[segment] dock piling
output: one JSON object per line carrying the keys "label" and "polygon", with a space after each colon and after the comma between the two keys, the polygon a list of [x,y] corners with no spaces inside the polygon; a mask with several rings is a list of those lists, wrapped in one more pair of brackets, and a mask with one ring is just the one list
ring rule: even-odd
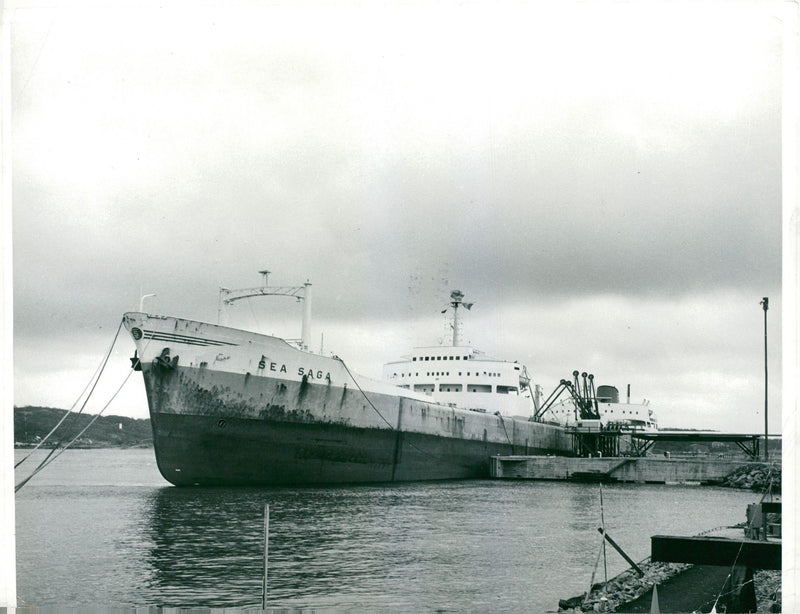
{"label": "dock piling", "polygon": [[[600,490],[600,502],[601,522],[602,534],[605,535],[604,511],[603,498],[603,493],[602,484],[603,483],[599,484]],[[604,572],[604,580],[607,584],[608,581],[607,568],[607,559],[606,552],[605,539],[602,540],[603,550]]]}
{"label": "dock piling", "polygon": [[269,564],[269,502],[264,507],[264,578],[261,585],[261,610],[267,610],[267,568]]}
{"label": "dock piling", "polygon": [[601,543],[601,546],[598,552],[594,566],[589,585],[588,589],[584,598],[584,605],[588,600],[594,585],[597,568],[599,563],[600,557],[604,550],[604,543]]}

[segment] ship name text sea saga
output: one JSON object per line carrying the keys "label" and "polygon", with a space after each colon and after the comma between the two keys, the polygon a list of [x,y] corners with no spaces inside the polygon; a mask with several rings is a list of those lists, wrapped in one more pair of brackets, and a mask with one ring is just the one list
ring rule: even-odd
{"label": "ship name text sea saga", "polygon": [[[301,377],[305,376],[311,379],[323,379],[323,371],[321,370],[314,371],[314,368],[309,368],[299,367],[296,374]],[[286,364],[281,364],[279,369],[278,367],[278,363],[274,362],[269,362],[269,370],[273,372],[287,373]],[[267,366],[266,360],[263,355],[258,366],[260,370],[265,370]],[[330,380],[331,378],[330,372],[328,372],[324,375],[324,379]]]}

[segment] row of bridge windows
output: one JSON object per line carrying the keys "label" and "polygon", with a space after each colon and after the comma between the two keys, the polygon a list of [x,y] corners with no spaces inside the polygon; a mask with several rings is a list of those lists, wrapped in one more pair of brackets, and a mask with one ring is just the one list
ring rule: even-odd
{"label": "row of bridge windows", "polygon": [[[426,372],[425,375],[429,377],[432,376],[449,376],[451,372]],[[484,371],[483,375],[490,377],[500,377],[502,373],[496,372],[488,372]],[[412,371],[407,373],[400,373],[401,378],[408,376],[412,378]],[[475,376],[479,376],[482,374],[476,371],[474,374]],[[413,376],[419,376],[419,372],[415,372]],[[471,376],[471,372],[466,372],[466,376]],[[394,372],[392,376],[397,377],[398,373]],[[462,376],[463,372],[458,372],[458,376]]]}
{"label": "row of bridge windows", "polygon": [[[438,385],[438,392],[461,392],[465,389],[464,385],[452,383],[448,384],[417,384],[413,386],[414,391],[430,394],[437,392]],[[498,385],[495,387],[485,384],[466,384],[466,392],[487,393],[495,392],[499,394],[504,394],[515,393],[518,391],[517,387],[511,386],[504,386]]]}
{"label": "row of bridge windows", "polygon": [[[634,410],[620,410],[622,411],[618,413],[627,414],[638,414],[638,412]],[[569,413],[575,410],[574,409],[574,408],[569,407],[565,407],[566,412]],[[616,411],[613,409],[609,409],[609,413],[613,413]]]}

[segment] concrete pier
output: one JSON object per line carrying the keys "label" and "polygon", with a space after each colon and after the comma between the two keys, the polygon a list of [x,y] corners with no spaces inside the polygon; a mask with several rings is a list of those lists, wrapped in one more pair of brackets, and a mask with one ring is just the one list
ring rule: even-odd
{"label": "concrete pier", "polygon": [[491,474],[492,478],[511,479],[610,481],[645,483],[688,483],[713,484],[721,482],[723,478],[739,467],[756,463],[743,460],[721,459],[681,459],[638,457],[622,457],[594,458],[547,456],[494,456],[491,460]]}

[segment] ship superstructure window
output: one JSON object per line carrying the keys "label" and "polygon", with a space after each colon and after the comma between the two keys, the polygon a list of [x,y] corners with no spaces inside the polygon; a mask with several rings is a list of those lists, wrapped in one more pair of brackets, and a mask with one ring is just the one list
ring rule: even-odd
{"label": "ship superstructure window", "polygon": [[440,384],[439,389],[440,391],[453,392],[462,392],[462,384]]}
{"label": "ship superstructure window", "polygon": [[491,385],[485,385],[469,384],[467,390],[469,392],[474,392],[491,393]]}

